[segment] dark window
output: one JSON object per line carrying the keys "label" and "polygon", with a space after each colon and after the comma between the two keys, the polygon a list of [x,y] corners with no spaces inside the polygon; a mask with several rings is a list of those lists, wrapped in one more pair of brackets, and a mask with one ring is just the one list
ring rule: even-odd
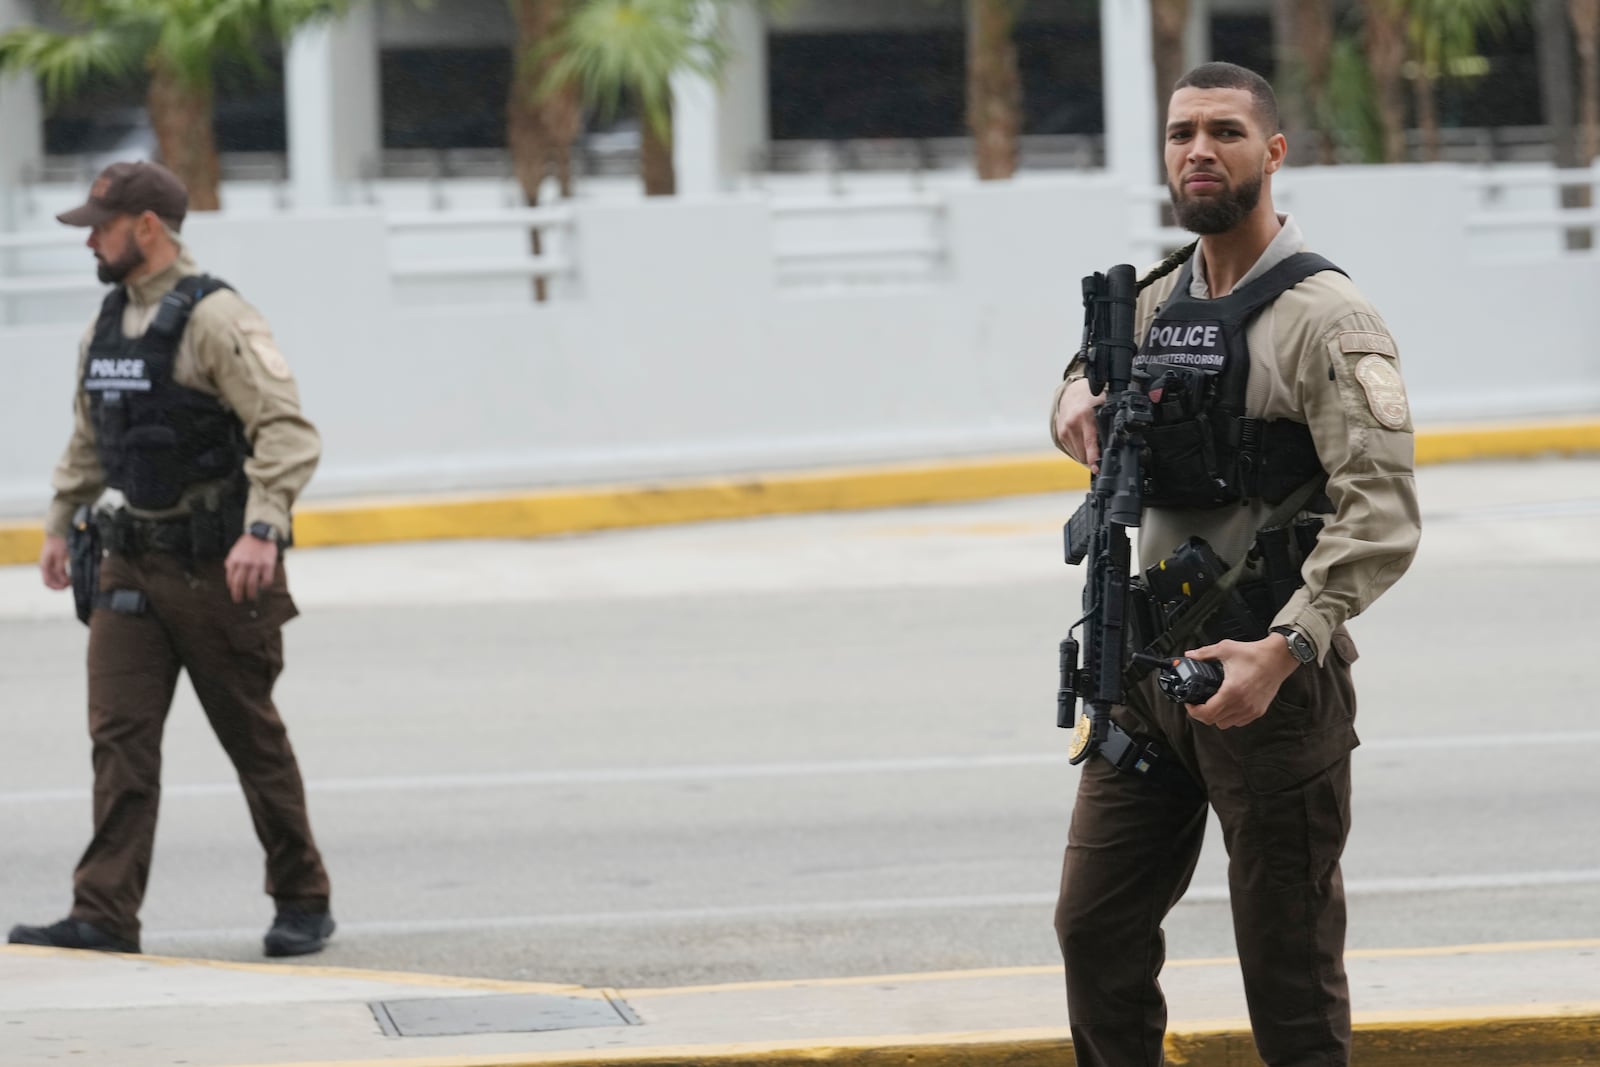
{"label": "dark window", "polygon": [[[931,138],[965,136],[966,38],[960,29],[916,33],[774,34],[769,39],[771,128],[773,139]],[[1019,24],[1015,36],[1023,90],[1024,134],[1093,133],[1103,130],[1098,28],[1093,22],[1080,25]]]}
{"label": "dark window", "polygon": [[1488,61],[1488,70],[1481,75],[1446,79],[1439,84],[1440,119],[1442,124],[1456,126],[1528,126],[1541,124],[1543,120],[1535,31],[1530,20],[1501,32],[1483,36],[1479,42],[1479,54]]}
{"label": "dark window", "polygon": [[506,145],[505,108],[511,76],[511,48],[486,49],[414,50],[385,50],[381,58],[383,146],[387,148],[498,148]]}
{"label": "dark window", "polygon": [[[100,154],[155,155],[156,140],[145,106],[149,79],[142,76],[119,80],[93,78],[77,93],[49,109],[44,125],[45,151],[49,154]],[[215,75],[214,130],[219,152],[285,152],[287,143],[286,119],[281,55],[271,54],[259,57],[259,66],[231,61],[219,65]]]}
{"label": "dark window", "polygon": [[1276,85],[1276,72],[1273,54],[1273,31],[1271,17],[1263,15],[1213,15],[1211,22],[1211,59],[1240,65],[1258,73]]}
{"label": "dark window", "polygon": [[958,30],[918,33],[812,34],[772,35],[769,41],[771,135],[775,140],[818,139],[955,137],[964,134],[964,37]]}

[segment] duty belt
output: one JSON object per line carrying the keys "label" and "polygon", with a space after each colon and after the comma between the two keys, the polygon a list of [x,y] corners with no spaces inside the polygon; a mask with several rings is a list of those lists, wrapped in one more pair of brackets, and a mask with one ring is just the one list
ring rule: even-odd
{"label": "duty belt", "polygon": [[152,520],[136,518],[125,514],[114,514],[103,521],[102,537],[107,548],[118,555],[133,556],[149,552],[163,552],[184,556],[191,555],[192,543],[190,521],[187,517],[174,520]]}

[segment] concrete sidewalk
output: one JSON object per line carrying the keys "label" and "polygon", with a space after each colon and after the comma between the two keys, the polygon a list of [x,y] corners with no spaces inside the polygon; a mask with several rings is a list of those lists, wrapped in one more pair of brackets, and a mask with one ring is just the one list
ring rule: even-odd
{"label": "concrete sidewalk", "polygon": [[[396,1063],[420,1067],[508,1067],[525,1064],[741,1065],[819,1061],[851,1065],[1059,1065],[1071,1063],[1061,976],[1055,967],[622,990],[279,965],[111,955],[9,946],[0,949],[0,1065],[15,1067],[70,1063],[131,1067],[296,1067]],[[1356,1061],[1367,1067],[1600,1064],[1600,939],[1354,952],[1347,957],[1357,1012]],[[1163,980],[1171,1007],[1168,1063],[1207,1067],[1241,1067],[1255,1060],[1234,959],[1169,961]]]}

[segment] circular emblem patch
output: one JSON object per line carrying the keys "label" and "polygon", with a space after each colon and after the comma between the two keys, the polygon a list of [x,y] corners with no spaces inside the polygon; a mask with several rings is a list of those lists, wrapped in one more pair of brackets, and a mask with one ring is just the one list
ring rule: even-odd
{"label": "circular emblem patch", "polygon": [[1403,382],[1388,358],[1377,354],[1369,354],[1360,360],[1355,369],[1355,375],[1363,390],[1371,413],[1385,427],[1396,430],[1402,429],[1408,421],[1409,413]]}
{"label": "circular emblem patch", "polygon": [[291,375],[290,368],[270,335],[250,335],[249,346],[266,372],[274,378],[280,380],[288,380]]}

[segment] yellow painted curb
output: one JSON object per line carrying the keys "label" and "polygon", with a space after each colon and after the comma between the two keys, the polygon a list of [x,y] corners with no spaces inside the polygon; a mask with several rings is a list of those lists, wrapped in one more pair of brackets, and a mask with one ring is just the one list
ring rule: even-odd
{"label": "yellow painted curb", "polygon": [[[877,508],[1086,489],[1087,472],[1057,455],[1031,455],[861,469],[846,468],[713,481],[585,488],[487,496],[433,496],[417,500],[305,505],[295,516],[295,543],[304,547],[447,539],[523,538],[621,528],[796,513]],[[0,566],[36,562],[43,534],[37,525],[0,524]]]}
{"label": "yellow painted curb", "polygon": [[14,565],[32,563],[38,561],[43,541],[42,527],[35,525],[11,524],[0,524],[0,565]]}
{"label": "yellow painted curb", "polygon": [[[513,494],[454,496],[307,505],[296,513],[296,543],[306,547],[441,539],[523,538],[621,528],[797,513],[892,507],[1086,489],[1087,472],[1056,454],[1037,454],[867,468],[846,468],[706,481],[552,490]],[[1600,452],[1600,420],[1573,420],[1530,424],[1480,425],[1420,431],[1416,439],[1418,465],[1465,460]],[[36,524],[0,524],[0,566],[36,562],[43,533]]]}
{"label": "yellow painted curb", "polygon": [[[386,1067],[787,1067],[804,1064],[827,1064],[831,1067],[1069,1067],[1076,1062],[1067,1033],[1058,1028],[994,1033],[953,1033],[914,1038],[898,1036],[852,1038],[807,1045],[746,1044],[383,1059]],[[1421,1023],[1356,1024],[1353,1035],[1352,1061],[1371,1067],[1550,1067],[1596,1063],[1600,1053],[1600,1014],[1471,1019]],[[1247,1025],[1168,1034],[1164,1054],[1169,1067],[1254,1067],[1260,1063]],[[376,1060],[347,1060],[255,1065],[259,1067],[366,1067]]]}
{"label": "yellow painted curb", "polygon": [[1533,424],[1487,424],[1440,428],[1418,432],[1416,436],[1416,464],[1421,465],[1480,459],[1505,459],[1528,458],[1546,455],[1568,455],[1600,452],[1600,420],[1580,419],[1547,421]]}
{"label": "yellow painted curb", "polygon": [[1082,469],[1055,456],[1026,456],[862,469],[840,469],[717,481],[589,488],[487,497],[431,498],[410,502],[305,507],[295,519],[296,541],[305,546],[456,538],[521,537],[779,514],[888,507],[1086,488],[1088,480]]}

